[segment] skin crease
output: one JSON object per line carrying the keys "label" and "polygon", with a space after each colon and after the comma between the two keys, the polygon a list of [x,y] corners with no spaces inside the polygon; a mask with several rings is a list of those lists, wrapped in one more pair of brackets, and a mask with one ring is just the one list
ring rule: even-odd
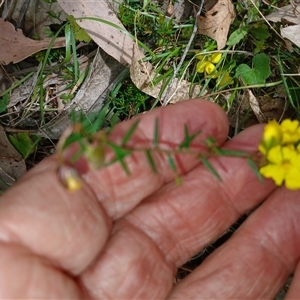
{"label": "skin crease", "polygon": [[[266,180],[262,185],[245,161],[239,158],[219,157],[211,158],[210,162],[221,176],[222,181],[218,181],[197,159],[186,155],[177,156],[182,180],[182,186],[177,186],[163,155],[154,156],[160,175],[153,174],[144,155],[137,153],[127,159],[132,174],[128,177],[118,164],[94,172],[82,158],[76,165],[84,181],[82,189],[72,193],[64,188],[57,176],[58,156],[51,156],[29,172],[0,198],[0,298],[13,299],[54,298],[59,299],[273,299],[289,275],[295,273],[287,298],[296,300],[300,294],[299,256],[300,252],[300,192],[276,188],[273,182]],[[160,146],[170,149],[183,140],[183,125],[187,124],[190,133],[202,129],[201,138],[193,142],[192,147],[204,151],[201,141],[212,135],[224,148],[251,151],[256,150],[263,129],[262,125],[251,127],[226,143],[228,124],[226,116],[218,106],[207,101],[196,99],[152,111],[140,116],[139,128],[130,141],[133,145],[146,146],[151,144],[155,118],[160,117]],[[193,273],[174,286],[173,279],[177,268],[200,250],[219,236],[242,214],[261,204],[229,240],[204,261]],[[116,125],[111,137],[118,142],[132,124],[132,120]],[[65,158],[70,157],[70,153],[65,153]]]}

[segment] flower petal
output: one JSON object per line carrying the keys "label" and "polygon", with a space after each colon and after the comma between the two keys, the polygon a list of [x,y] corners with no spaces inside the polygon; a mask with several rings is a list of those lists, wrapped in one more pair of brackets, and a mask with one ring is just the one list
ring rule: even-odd
{"label": "flower petal", "polygon": [[275,165],[269,164],[265,166],[261,168],[260,168],[259,172],[266,178],[272,178],[277,186],[281,186],[285,178],[285,172],[284,167],[283,169],[281,165]]}
{"label": "flower petal", "polygon": [[216,64],[221,60],[222,54],[223,53],[218,52],[217,53],[213,53],[210,58],[210,61],[215,64]]}
{"label": "flower petal", "polygon": [[280,143],[282,137],[282,133],[280,125],[274,120],[272,120],[265,126],[262,140],[261,141],[260,146],[262,149],[263,147],[265,151],[263,152],[261,151],[263,154],[272,148]]}
{"label": "flower petal", "polygon": [[300,139],[299,122],[300,121],[294,120],[286,119],[279,125],[281,126],[282,134],[282,143],[295,143]]}
{"label": "flower petal", "polygon": [[198,73],[203,73],[205,71],[205,67],[207,62],[205,61],[199,61],[196,66],[196,69]]}
{"label": "flower petal", "polygon": [[276,146],[270,149],[267,155],[267,157],[268,161],[269,161],[276,164],[281,164],[283,161],[282,147],[279,145]]}
{"label": "flower petal", "polygon": [[205,70],[207,74],[211,74],[215,69],[215,65],[210,62],[206,62],[205,66]]}
{"label": "flower petal", "polygon": [[292,166],[288,173],[286,175],[285,181],[285,185],[288,189],[293,190],[299,189],[300,187],[300,169],[296,168],[297,167]]}

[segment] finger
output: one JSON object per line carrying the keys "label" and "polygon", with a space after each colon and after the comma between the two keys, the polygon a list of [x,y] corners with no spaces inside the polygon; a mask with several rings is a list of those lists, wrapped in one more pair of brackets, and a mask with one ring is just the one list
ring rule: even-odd
{"label": "finger", "polygon": [[[186,175],[182,176],[182,187],[171,182],[163,187],[116,223],[117,229],[103,253],[91,268],[86,271],[82,278],[83,286],[96,298],[103,294],[112,299],[113,294],[117,298],[127,299],[138,298],[163,298],[167,296],[171,288],[176,268],[186,261],[193,255],[221,234],[242,214],[262,201],[274,189],[274,185],[269,181],[262,185],[258,180],[253,172],[243,159],[222,157],[210,161],[222,177],[222,182],[218,181],[205,167],[199,166]],[[246,131],[230,142],[233,149],[246,149],[250,151],[256,150],[262,127],[255,127]],[[107,281],[100,280],[107,277],[115,279],[118,284],[112,285]],[[134,285],[128,280],[132,277],[136,278]],[[130,267],[130,276],[126,281],[129,265]],[[116,290],[118,285],[122,285],[122,289]],[[155,288],[159,281],[164,283]],[[129,254],[125,258],[124,253]]]}
{"label": "finger", "polygon": [[113,234],[107,245],[94,264],[81,275],[79,281],[85,293],[92,299],[164,299],[169,293],[173,285],[173,279],[175,275],[175,270],[174,265],[168,263],[155,243],[146,235],[136,227],[124,222],[120,225],[117,221]]}
{"label": "finger", "polygon": [[[125,218],[153,239],[167,259],[178,267],[184,263],[192,256],[218,237],[226,230],[243,214],[263,201],[275,188],[274,184],[270,181],[266,181],[262,185],[253,171],[248,165],[245,159],[239,158],[218,157],[209,160],[221,177],[222,181],[218,180],[207,168],[201,165],[182,178],[182,186],[178,186],[172,182],[144,202]],[[256,151],[260,136],[262,132],[262,126],[247,129],[231,141],[227,147],[238,150]]]}
{"label": "finger", "polygon": [[[164,183],[174,179],[174,175],[167,161],[166,156],[159,152],[153,152],[154,161],[157,168],[157,174],[154,173],[149,164],[144,151],[135,152],[126,159],[127,164],[130,171],[130,176],[127,175],[120,164],[116,163],[109,167],[95,171],[85,166],[83,161],[79,160],[76,167],[83,175],[84,180],[87,182],[91,189],[105,208],[108,214],[114,218],[118,218],[128,212],[144,198],[152,193],[164,184]],[[159,144],[162,149],[175,149],[184,139],[184,125],[186,124],[190,134],[194,133],[201,130],[201,134],[191,145],[192,148],[196,148],[200,153],[205,148],[203,142],[209,137],[214,137],[218,143],[222,144],[226,140],[228,129],[228,120],[222,109],[218,106],[210,102],[197,99],[154,110],[139,117],[140,122],[137,130],[128,143],[128,146],[149,148],[153,148],[154,131],[156,119],[159,119]],[[177,155],[176,160],[180,174],[187,172],[200,162],[194,156],[181,155]],[[116,143],[120,142],[136,120],[136,119],[117,125],[109,138]],[[68,153],[69,158],[74,154]]]}
{"label": "finger", "polygon": [[48,259],[50,264],[73,274],[78,274],[90,264],[106,242],[111,229],[111,221],[106,215],[96,199],[86,186],[74,193],[67,192],[59,180],[57,174],[58,163],[56,157],[51,157],[38,166],[11,189],[1,196],[0,207],[0,241],[22,246],[32,251],[32,253]]}
{"label": "finger", "polygon": [[76,281],[63,272],[56,268],[54,268],[43,258],[35,255],[30,251],[18,245],[11,245],[1,242],[0,245],[0,298],[3,299],[83,299],[82,294],[77,285]]}
{"label": "finger", "polygon": [[[177,286],[171,294],[170,299],[179,299],[183,296],[189,299],[220,298],[225,299],[273,299],[285,282],[289,274],[293,273],[300,257],[300,229],[298,222],[300,215],[300,192],[290,191],[283,188],[273,193],[267,201],[252,214],[231,239],[218,249],[197,269]],[[299,289],[296,282],[295,290]]]}

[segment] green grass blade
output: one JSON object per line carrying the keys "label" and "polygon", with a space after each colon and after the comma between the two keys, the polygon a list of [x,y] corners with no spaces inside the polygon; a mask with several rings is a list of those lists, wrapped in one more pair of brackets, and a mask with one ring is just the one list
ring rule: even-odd
{"label": "green grass blade", "polygon": [[4,91],[0,93],[0,97],[2,97],[6,94],[7,94],[22,84],[28,79],[35,74],[35,72],[31,72],[25,76],[21,79],[13,83],[9,88]]}
{"label": "green grass blade", "polygon": [[71,57],[71,28],[70,24],[66,24],[65,27],[65,40],[66,44],[65,49],[65,61],[70,61]]}
{"label": "green grass blade", "polygon": [[80,74],[79,69],[79,64],[77,56],[76,43],[74,32],[72,29],[70,36],[71,38],[71,43],[73,58],[73,63],[74,77],[74,81],[77,83]]}

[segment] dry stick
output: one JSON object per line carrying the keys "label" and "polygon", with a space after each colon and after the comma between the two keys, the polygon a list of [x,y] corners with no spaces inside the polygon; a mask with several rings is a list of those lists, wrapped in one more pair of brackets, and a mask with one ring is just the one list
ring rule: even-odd
{"label": "dry stick", "polygon": [[187,45],[182,56],[178,65],[177,68],[175,68],[172,78],[165,95],[161,101],[164,106],[168,104],[172,98],[171,96],[168,100],[168,98],[169,94],[174,84],[175,79],[183,63],[190,48],[198,29],[198,22],[197,20],[201,13],[203,8],[204,0],[202,0],[200,5],[199,9],[196,14],[194,28]]}

